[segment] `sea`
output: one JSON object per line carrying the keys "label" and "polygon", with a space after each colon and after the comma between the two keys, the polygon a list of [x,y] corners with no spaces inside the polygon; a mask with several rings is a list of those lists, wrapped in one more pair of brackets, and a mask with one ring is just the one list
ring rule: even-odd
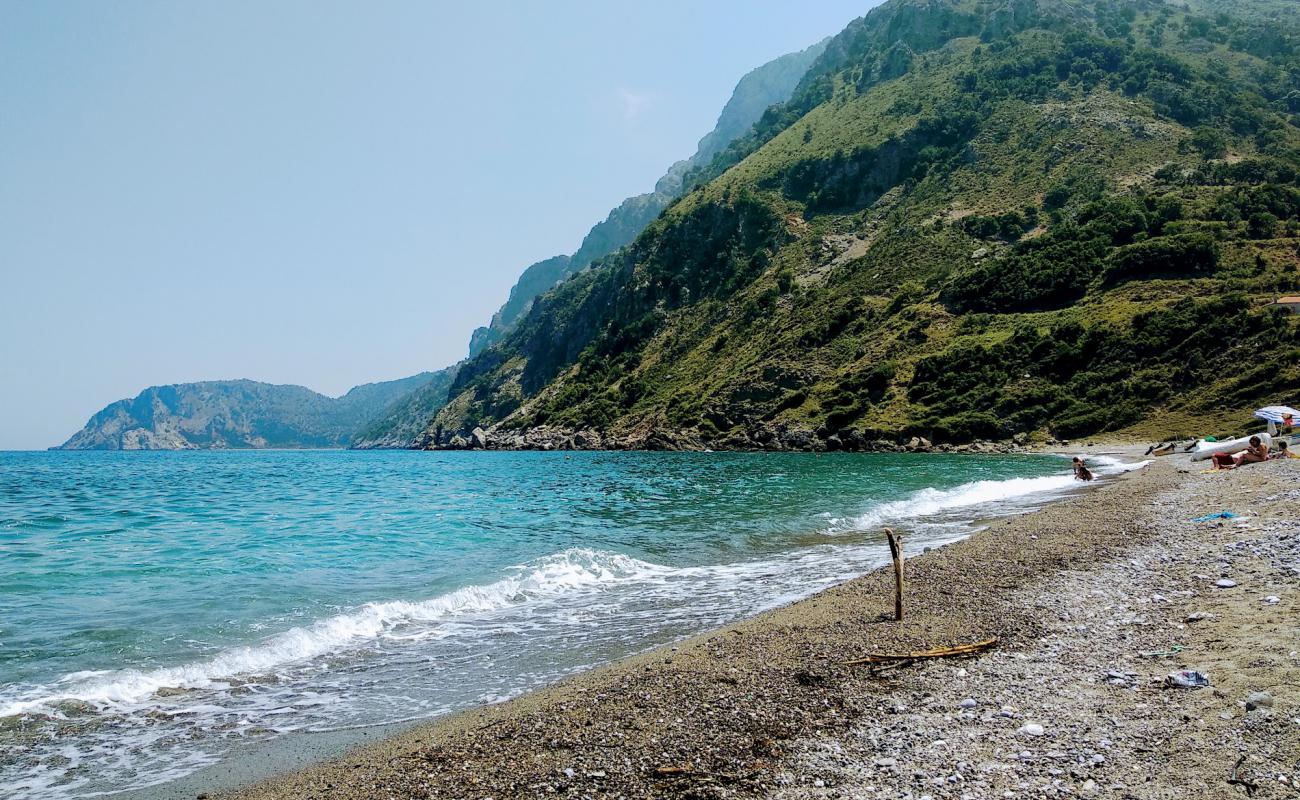
{"label": "sea", "polygon": [[[359,742],[372,732],[504,700],[581,670],[705,631],[812,594],[887,562],[882,526],[900,529],[909,555],[968,536],[993,518],[1030,511],[1077,488],[1068,459],[1052,455],[317,451],[81,452],[0,452],[0,797],[39,800],[104,796],[171,784],[255,748],[326,733],[336,742]],[[1089,459],[1102,479],[1132,467],[1104,457]]]}

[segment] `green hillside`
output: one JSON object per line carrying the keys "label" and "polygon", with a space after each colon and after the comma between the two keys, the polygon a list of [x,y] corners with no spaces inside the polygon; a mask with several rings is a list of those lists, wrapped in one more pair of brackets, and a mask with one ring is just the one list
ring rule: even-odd
{"label": "green hillside", "polygon": [[752,130],[685,176],[690,190],[627,247],[570,278],[534,303],[508,336],[464,365],[421,444],[452,447],[480,426],[490,447],[575,446],[616,447],[844,447],[921,436],[948,443],[1031,435],[1071,438],[1118,430],[1195,434],[1245,424],[1255,403],[1300,400],[1300,318],[1268,305],[1279,294],[1300,290],[1300,3],[891,0],[833,38],[786,104],[769,108]]}
{"label": "green hillside", "polygon": [[535,299],[564,279],[630,243],[669,205],[683,193],[683,176],[709,163],[721,151],[749,130],[770,105],[789,99],[805,73],[827,44],[823,41],[797,52],[784,55],[754,69],[741,78],[720,113],[714,128],[700,140],[695,154],[672,165],[656,183],[654,191],[627,198],[609,212],[606,219],[594,225],[571,256],[561,255],[539,261],[527,267],[511,290],[508,299],[494,315],[489,325],[478,328],[471,335],[468,354],[471,358],[504,338],[530,308]]}
{"label": "green hillside", "polygon": [[429,373],[425,373],[426,380],[407,393],[393,400],[376,415],[367,420],[350,438],[349,447],[356,449],[399,449],[408,448],[438,410],[445,405],[450,387],[459,368],[459,364]]}

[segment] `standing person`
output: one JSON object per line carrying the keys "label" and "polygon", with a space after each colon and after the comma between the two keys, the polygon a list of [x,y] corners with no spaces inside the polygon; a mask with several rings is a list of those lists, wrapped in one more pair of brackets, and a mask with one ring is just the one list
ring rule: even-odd
{"label": "standing person", "polygon": [[1085,482],[1094,480],[1094,475],[1086,466],[1082,458],[1076,455],[1073,459],[1074,478]]}

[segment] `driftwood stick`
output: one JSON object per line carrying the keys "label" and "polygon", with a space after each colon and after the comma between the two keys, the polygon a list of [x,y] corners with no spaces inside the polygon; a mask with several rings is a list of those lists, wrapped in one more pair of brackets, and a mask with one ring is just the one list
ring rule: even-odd
{"label": "driftwood stick", "polygon": [[886,528],[885,530],[892,558],[895,578],[895,619],[900,622],[903,618],[903,561],[901,536],[897,534],[890,528]]}
{"label": "driftwood stick", "polygon": [[930,650],[914,652],[889,654],[870,654],[862,658],[841,662],[848,666],[871,663],[891,662],[907,659],[925,659],[977,654],[996,645],[998,640],[994,638],[981,641],[949,647],[934,648]]}

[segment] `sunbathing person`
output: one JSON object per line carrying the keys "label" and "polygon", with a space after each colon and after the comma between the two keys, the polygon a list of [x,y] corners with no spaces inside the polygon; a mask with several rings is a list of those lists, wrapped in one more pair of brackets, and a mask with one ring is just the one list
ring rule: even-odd
{"label": "sunbathing person", "polygon": [[1269,455],[1269,459],[1277,459],[1300,458],[1300,455],[1290,450],[1288,441],[1283,439],[1278,442],[1278,450]]}
{"label": "sunbathing person", "polygon": [[1249,441],[1248,447],[1238,455],[1234,456],[1224,453],[1218,453],[1213,456],[1212,460],[1216,469],[1232,469],[1248,463],[1258,463],[1268,460],[1269,456],[1267,447],[1263,445],[1262,440],[1257,436],[1252,436]]}

